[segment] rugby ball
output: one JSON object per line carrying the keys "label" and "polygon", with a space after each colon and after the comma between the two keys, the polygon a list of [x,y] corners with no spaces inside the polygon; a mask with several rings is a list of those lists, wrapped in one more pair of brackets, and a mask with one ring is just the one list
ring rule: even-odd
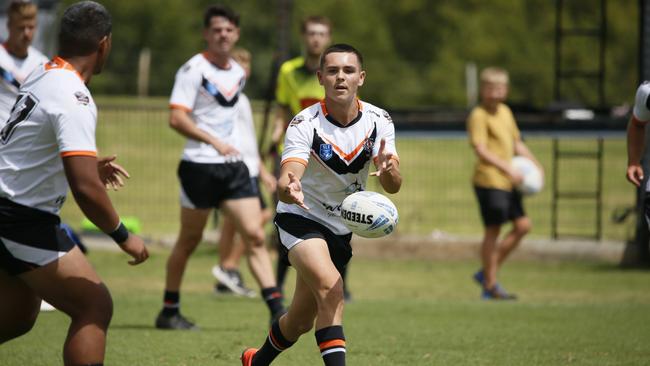
{"label": "rugby ball", "polygon": [[341,205],[341,218],[344,223],[353,233],[366,238],[377,238],[385,236],[394,231],[398,221],[398,214],[397,209],[390,199],[383,195],[375,192],[367,191],[361,191],[352,194],[345,198]]}
{"label": "rugby ball", "polygon": [[523,181],[515,188],[525,195],[532,195],[538,193],[542,190],[544,182],[541,170],[537,166],[532,160],[522,156],[515,156],[511,163],[514,169],[518,171],[523,177]]}

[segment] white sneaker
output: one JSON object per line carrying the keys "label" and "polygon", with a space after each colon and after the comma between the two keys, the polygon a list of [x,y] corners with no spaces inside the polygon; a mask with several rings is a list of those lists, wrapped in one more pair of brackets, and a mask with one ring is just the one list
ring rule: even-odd
{"label": "white sneaker", "polygon": [[43,300],[41,301],[40,310],[42,312],[48,312],[57,310],[55,307]]}
{"label": "white sneaker", "polygon": [[229,289],[235,294],[241,296],[252,298],[256,297],[256,293],[252,290],[247,288],[240,285],[239,279],[229,273],[218,265],[212,267],[212,273],[215,278],[219,281],[219,283],[225,286]]}

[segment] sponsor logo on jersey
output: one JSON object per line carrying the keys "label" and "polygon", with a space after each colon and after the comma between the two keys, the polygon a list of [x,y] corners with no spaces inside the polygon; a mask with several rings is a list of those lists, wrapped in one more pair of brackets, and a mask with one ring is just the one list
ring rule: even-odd
{"label": "sponsor logo on jersey", "polygon": [[341,217],[346,220],[355,222],[363,224],[373,224],[374,216],[372,215],[368,215],[357,212],[341,209]]}
{"label": "sponsor logo on jersey", "polygon": [[84,93],[80,91],[78,91],[74,93],[74,95],[77,100],[79,104],[88,105],[90,101],[90,100],[89,96]]}
{"label": "sponsor logo on jersey", "polygon": [[304,121],[304,117],[301,115],[297,115],[290,121],[289,126],[296,126],[303,122]]}
{"label": "sponsor logo on jersey", "polygon": [[[356,192],[361,191],[363,190],[363,186],[357,181],[359,180],[354,180],[356,181],[346,187],[344,191],[346,195],[349,195]],[[353,209],[356,204],[355,203],[357,202],[353,203]]]}
{"label": "sponsor logo on jersey", "polygon": [[319,109],[309,120],[310,122],[319,117],[320,111]]}
{"label": "sponsor logo on jersey", "polygon": [[324,161],[326,161],[333,157],[333,149],[331,144],[320,144],[319,155]]}

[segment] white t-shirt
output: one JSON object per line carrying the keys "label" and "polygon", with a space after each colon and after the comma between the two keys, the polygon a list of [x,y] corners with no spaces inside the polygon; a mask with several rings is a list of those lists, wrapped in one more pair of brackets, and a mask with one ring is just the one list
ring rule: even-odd
{"label": "white t-shirt", "polygon": [[38,67],[28,78],[21,87],[18,100],[12,109],[9,120],[0,131],[0,196],[26,206],[57,214],[66,199],[68,185],[62,163],[62,157],[73,156],[96,156],[95,130],[97,115],[96,105],[82,78],[72,66],[62,59],[58,57],[53,60]]}
{"label": "white t-shirt", "polygon": [[360,112],[356,119],[346,126],[342,126],[328,115],[324,101],[303,110],[292,119],[286,132],[282,163],[292,161],[299,162],[307,167],[301,180],[305,204],[311,209],[305,210],[296,205],[278,202],[277,213],[291,213],[299,215],[322,224],[338,235],[344,235],[350,232],[340,218],[340,206],[345,197],[355,192],[365,189],[371,162],[378,154],[381,138],[386,139],[386,150],[396,155],[394,126],[388,112],[365,102],[359,102]]}
{"label": "white t-shirt", "polygon": [[9,116],[10,111],[14,104],[20,87],[30,73],[39,65],[48,61],[47,57],[31,46],[28,49],[28,54],[26,58],[19,58],[10,54],[3,44],[0,48],[0,124],[5,123]]}
{"label": "white t-shirt", "polygon": [[[221,69],[211,63],[202,53],[194,56],[178,70],[170,100],[170,108],[177,108],[187,111],[200,129],[216,137],[222,141],[236,148],[241,144],[236,121],[237,117],[236,105],[245,83],[245,70],[231,58],[229,62],[229,68]],[[182,160],[200,163],[222,163],[234,160],[231,157],[227,158],[223,156],[211,145],[189,138],[183,151]]]}
{"label": "white t-shirt", "polygon": [[248,169],[250,177],[254,178],[259,176],[259,166],[260,158],[257,144],[257,140],[251,105],[249,100],[245,94],[241,93],[237,104],[238,116],[237,123],[240,127],[241,135],[241,146],[234,146],[239,150]]}
{"label": "white t-shirt", "polygon": [[633,116],[637,121],[647,123],[650,119],[650,103],[649,99],[650,93],[650,81],[646,81],[638,87],[636,94],[635,103],[633,109]]}

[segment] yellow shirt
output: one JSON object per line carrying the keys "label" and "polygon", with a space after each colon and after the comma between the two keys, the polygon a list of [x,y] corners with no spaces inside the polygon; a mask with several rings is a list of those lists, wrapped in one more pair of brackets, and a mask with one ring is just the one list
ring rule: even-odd
{"label": "yellow shirt", "polygon": [[[283,63],[280,69],[277,81],[276,94],[276,101],[281,105],[288,106],[293,117],[306,108],[322,100],[325,96],[323,87],[320,85],[315,71],[311,71],[306,68],[304,57],[297,57]],[[290,121],[284,121],[288,124]]]}
{"label": "yellow shirt", "polygon": [[[470,114],[467,121],[467,130],[469,139],[472,146],[483,145],[492,153],[496,155],[501,159],[510,162],[514,156],[515,142],[521,139],[520,132],[517,126],[513,115],[509,107],[504,104],[498,104],[496,113],[491,114],[484,108],[480,106],[475,107]],[[505,174],[495,166],[479,159],[476,164],[473,179],[473,184],[477,187],[498,189],[511,191],[513,187],[511,182],[507,175]]]}

